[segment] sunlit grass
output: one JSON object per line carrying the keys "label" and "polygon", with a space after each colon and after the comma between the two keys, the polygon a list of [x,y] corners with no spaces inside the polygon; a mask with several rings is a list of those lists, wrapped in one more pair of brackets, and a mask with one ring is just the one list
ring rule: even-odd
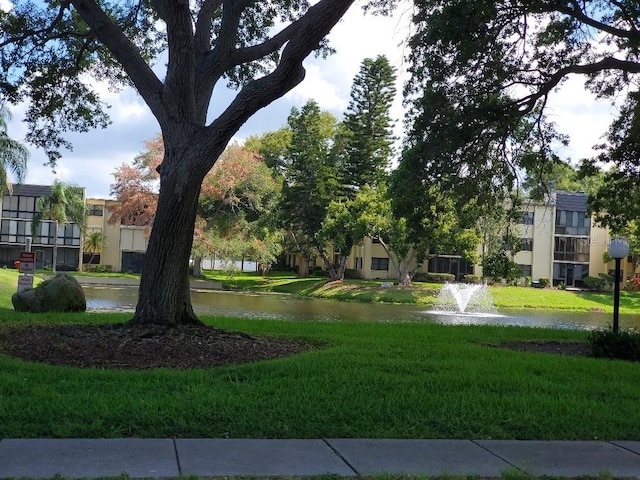
{"label": "sunlit grass", "polygon": [[[504,340],[530,340],[586,341],[586,332],[576,331],[477,326],[454,327],[431,324],[380,324],[272,321],[209,317],[207,324],[252,334],[306,338],[326,345],[320,349],[283,359],[209,369],[124,371],[49,366],[0,357],[0,437],[138,437],[377,438],[640,439],[640,399],[639,365],[633,363],[520,352],[495,347]],[[77,322],[92,323],[126,321],[128,314],[20,315],[0,309],[0,329],[12,324]]]}

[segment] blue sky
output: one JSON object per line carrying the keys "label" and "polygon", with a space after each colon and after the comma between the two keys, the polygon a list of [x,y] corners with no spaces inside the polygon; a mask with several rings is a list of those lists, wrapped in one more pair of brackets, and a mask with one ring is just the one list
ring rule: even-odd
{"label": "blue sky", "polygon": [[[398,70],[398,93],[405,79],[403,61],[405,50],[402,44],[410,22],[410,11],[408,7],[400,8],[392,18],[365,16],[356,4],[330,35],[331,42],[338,52],[327,59],[310,58],[305,63],[307,74],[305,80],[291,92],[259,112],[244,125],[235,137],[240,142],[249,135],[275,130],[283,126],[292,107],[300,107],[310,99],[316,100],[321,107],[340,118],[347,108],[352,82],[364,58],[385,54]],[[50,167],[43,165],[47,159],[42,152],[30,147],[31,155],[26,182],[36,184],[49,184],[56,178],[86,187],[88,197],[109,199],[113,173],[121,163],[128,163],[145,148],[142,142],[155,136],[159,131],[157,123],[135,91],[128,89],[115,94],[100,86],[96,86],[111,106],[110,113],[112,125],[106,129],[67,136],[74,146],[73,151],[64,151],[54,176]],[[571,144],[561,155],[575,160],[591,154],[591,146],[599,141],[611,119],[608,103],[596,103],[584,90],[580,78],[572,79],[553,97],[549,114],[571,138]],[[22,121],[24,106],[12,109],[14,119],[9,125],[9,134],[19,140],[23,139],[26,130]],[[224,88],[216,88],[212,102],[212,111],[221,110],[231,101],[234,93]],[[399,94],[392,113],[398,121],[398,136],[402,136],[401,121],[403,113]]]}

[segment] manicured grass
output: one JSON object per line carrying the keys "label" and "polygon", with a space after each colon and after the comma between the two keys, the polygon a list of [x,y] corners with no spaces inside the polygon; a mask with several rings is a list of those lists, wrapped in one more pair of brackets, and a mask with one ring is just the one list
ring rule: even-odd
{"label": "manicured grass", "polygon": [[[453,327],[430,324],[382,324],[268,321],[262,320],[206,318],[214,326],[255,334],[300,337],[323,343],[325,347],[284,359],[207,369],[128,371],[68,368],[29,363],[0,356],[0,438],[23,437],[228,437],[289,438],[355,437],[386,438],[601,439],[640,439],[640,363],[519,352],[491,346],[506,340],[536,340],[585,341],[587,332],[506,327],[468,326]],[[0,310],[0,328],[16,323],[55,322],[101,323],[127,320],[127,314],[19,315],[9,310]]]}
{"label": "manicured grass", "polygon": [[[236,273],[231,280],[223,272],[205,271],[205,279],[220,281],[234,289],[281,292],[346,301],[401,303],[432,305],[436,302],[442,284],[415,282],[412,287],[397,287],[385,288],[382,280],[346,280],[342,282],[327,282],[325,278],[315,278],[301,279],[289,272],[275,272],[263,277],[256,273]],[[496,305],[499,309],[518,309],[592,311],[612,312],[613,306],[612,292],[601,293],[569,291],[552,288],[541,289],[528,287],[513,287],[491,286],[490,290]],[[620,299],[620,313],[640,313],[640,293],[622,291]]]}

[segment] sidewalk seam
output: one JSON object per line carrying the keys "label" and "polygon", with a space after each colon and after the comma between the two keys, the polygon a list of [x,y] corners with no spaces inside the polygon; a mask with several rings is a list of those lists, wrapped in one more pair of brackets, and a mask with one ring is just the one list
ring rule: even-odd
{"label": "sidewalk seam", "polygon": [[[632,453],[638,456],[640,456],[640,452],[639,454],[638,452],[621,445],[615,441],[606,440],[605,442],[618,448],[620,448],[630,453]],[[620,442],[620,440],[617,441]]]}
{"label": "sidewalk seam", "polygon": [[183,475],[179,456],[178,451],[176,440],[174,437],[172,440],[177,467],[179,476]]}
{"label": "sidewalk seam", "polygon": [[356,468],[332,445],[331,444],[327,439],[323,438],[321,440],[333,451],[335,455],[336,455],[353,471],[356,476],[360,477],[362,476],[360,472],[358,472]]}
{"label": "sidewalk seam", "polygon": [[490,454],[503,461],[518,471],[527,475],[530,475],[530,472],[526,471],[526,470],[521,468],[514,464],[509,461],[488,448],[478,443],[476,440],[470,439],[470,441]]}

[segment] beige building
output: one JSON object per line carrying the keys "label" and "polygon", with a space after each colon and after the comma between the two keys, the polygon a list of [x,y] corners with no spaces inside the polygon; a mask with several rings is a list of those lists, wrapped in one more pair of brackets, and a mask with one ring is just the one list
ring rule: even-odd
{"label": "beige building", "polygon": [[[104,234],[107,246],[94,256],[92,263],[106,265],[111,265],[113,271],[139,273],[142,268],[142,263],[148,244],[148,227],[123,225],[119,223],[109,224],[110,213],[108,208],[117,202],[113,200],[96,199],[90,198],[86,201],[89,212],[87,224],[87,234],[98,231]],[[83,252],[83,262],[88,262],[92,252]]]}
{"label": "beige building", "polygon": [[[587,197],[586,193],[564,192],[556,192],[544,203],[527,202],[523,208],[523,213],[517,227],[523,247],[513,258],[520,268],[524,277],[531,277],[535,282],[541,278],[548,278],[556,286],[561,284],[568,287],[582,287],[584,277],[610,273],[614,269],[613,262],[605,263],[603,257],[610,241],[608,230],[597,225],[587,213]],[[358,270],[364,279],[397,279],[397,273],[392,263],[381,245],[367,238],[363,244],[355,247],[348,261],[348,267]],[[441,255],[431,258],[420,267],[419,272],[452,273],[460,281],[466,273],[482,277],[482,266],[473,265],[456,255]],[[633,277],[630,265],[624,261],[625,277]]]}
{"label": "beige building", "polygon": [[580,287],[587,276],[597,277],[600,273],[608,273],[614,267],[604,262],[603,257],[609,242],[608,230],[597,225],[587,213],[587,195],[583,193],[567,192],[555,192],[545,204],[530,203],[525,205],[519,228],[522,241],[522,250],[515,255],[514,260],[520,267],[524,276],[530,276],[533,280],[548,277],[556,286],[562,284],[568,287]]}

